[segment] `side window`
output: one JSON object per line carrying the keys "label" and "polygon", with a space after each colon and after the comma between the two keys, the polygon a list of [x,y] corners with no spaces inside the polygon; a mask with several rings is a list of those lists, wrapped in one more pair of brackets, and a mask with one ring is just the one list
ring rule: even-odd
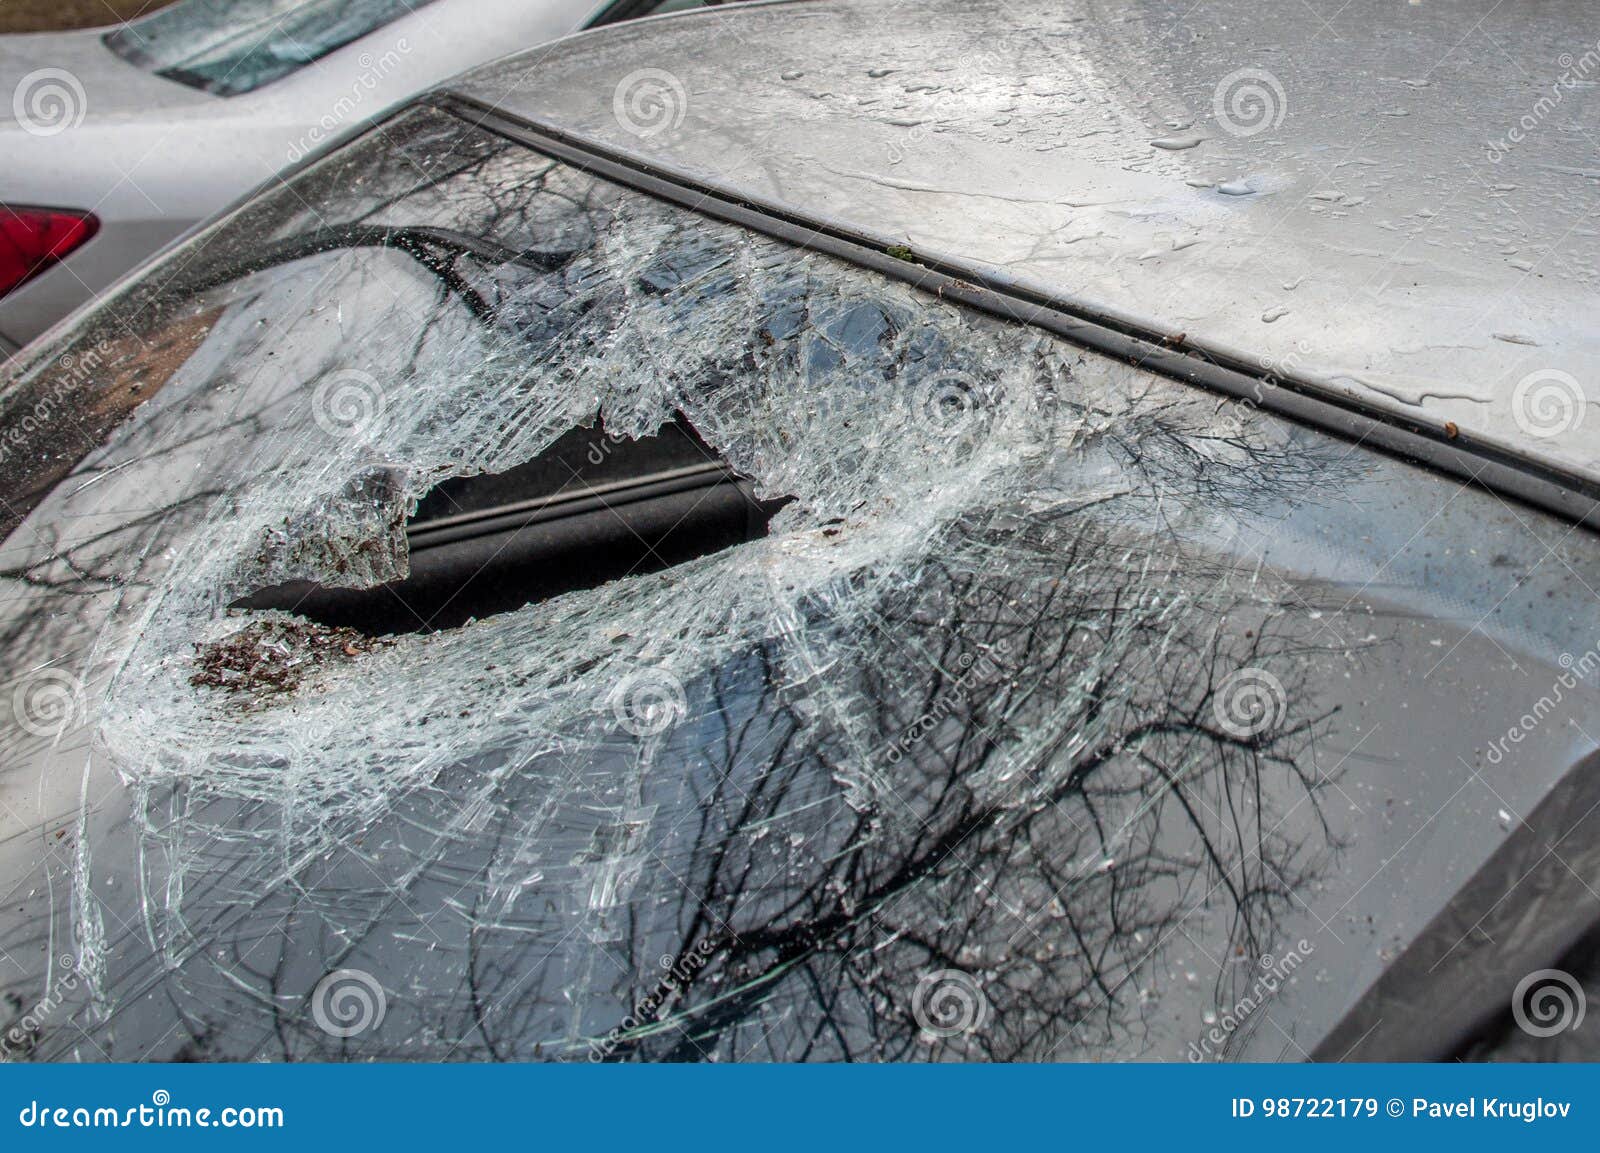
{"label": "side window", "polygon": [[279,79],[429,2],[425,0],[183,0],[175,5],[122,26],[106,35],[105,45],[129,62],[166,78],[222,96],[245,94]]}

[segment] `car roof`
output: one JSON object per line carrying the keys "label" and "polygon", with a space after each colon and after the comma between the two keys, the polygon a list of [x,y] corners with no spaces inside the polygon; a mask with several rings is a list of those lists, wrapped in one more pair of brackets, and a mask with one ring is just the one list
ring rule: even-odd
{"label": "car roof", "polygon": [[1593,225],[1600,47],[1585,29],[1582,5],[1479,1],[1463,8],[1356,0],[1284,9],[1250,0],[1146,0],[1121,6],[1050,0],[794,0],[710,10],[575,37],[553,52],[509,58],[457,80],[451,90],[520,119],[762,206],[854,230],[1099,318],[1413,424],[1429,435],[1557,470],[1581,483],[1600,480],[1600,416],[1589,412],[1600,354],[1600,231]]}

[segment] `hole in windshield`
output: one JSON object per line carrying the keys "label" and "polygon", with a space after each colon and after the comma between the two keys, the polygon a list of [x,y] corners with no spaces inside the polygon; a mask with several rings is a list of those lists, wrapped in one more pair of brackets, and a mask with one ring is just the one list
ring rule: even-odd
{"label": "hole in windshield", "polygon": [[[310,581],[289,582],[255,592],[229,607],[286,610],[323,625],[374,635],[435,631],[632,575],[656,572],[765,535],[771,518],[788,500],[759,500],[751,482],[735,473],[680,415],[653,435],[637,439],[608,434],[602,422],[570,430],[537,458],[504,472],[446,479],[424,496],[404,528],[411,571],[405,579],[365,589],[334,588]],[[358,496],[389,500],[386,474],[374,474],[357,481]]]}

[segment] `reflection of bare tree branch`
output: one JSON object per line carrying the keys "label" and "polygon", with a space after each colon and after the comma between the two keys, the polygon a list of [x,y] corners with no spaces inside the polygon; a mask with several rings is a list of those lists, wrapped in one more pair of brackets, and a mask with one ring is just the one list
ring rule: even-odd
{"label": "reflection of bare tree branch", "polygon": [[[682,914],[691,934],[712,933],[723,992],[697,984],[675,1031],[638,1040],[630,1052],[651,1058],[742,1057],[756,1044],[769,1056],[897,1059],[919,1051],[906,1001],[923,971],[954,967],[982,971],[996,1010],[992,1029],[971,1041],[988,1058],[1044,1057],[1098,1018],[1106,1029],[1125,1027],[1132,982],[1199,896],[1179,889],[1186,882],[1217,889],[1230,912],[1234,947],[1257,954],[1306,868],[1293,847],[1273,843],[1274,807],[1263,796],[1263,775],[1287,772],[1315,807],[1322,786],[1294,768],[1326,717],[1294,714],[1271,732],[1241,739],[1219,729],[1210,714],[1222,673],[1242,665],[1287,666],[1296,646],[1269,632],[1234,638],[1214,626],[1231,593],[1175,622],[1148,609],[1116,568],[1055,567],[1058,555],[1042,539],[1023,552],[1007,552],[1007,576],[954,573],[935,563],[912,603],[884,607],[882,630],[910,654],[921,636],[941,650],[1009,648],[1006,682],[967,698],[948,726],[899,764],[884,802],[860,813],[833,804],[826,827],[793,818],[786,827],[804,830],[803,862],[764,863],[758,845],[804,780],[851,773],[828,745],[808,757],[762,765],[702,847],[706,868]],[[949,689],[939,662],[902,664],[891,651],[862,664],[882,724],[891,728]],[[1048,724],[1062,739],[1025,760],[1016,757],[1016,736],[1035,724]],[[1115,551],[1113,540],[1085,531],[1075,543],[1096,556]],[[1100,735],[1072,754],[1064,746],[1088,732]],[[1149,658],[1162,647],[1184,655],[1155,665]]]}

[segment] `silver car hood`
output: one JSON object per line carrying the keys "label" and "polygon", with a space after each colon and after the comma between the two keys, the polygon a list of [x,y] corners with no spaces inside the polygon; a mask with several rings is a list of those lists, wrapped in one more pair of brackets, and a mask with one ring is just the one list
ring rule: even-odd
{"label": "silver car hood", "polygon": [[583,36],[537,62],[516,56],[468,75],[453,90],[517,116],[743,197],[872,234],[924,257],[963,265],[1157,336],[1258,366],[1260,371],[1404,417],[1443,438],[1461,438],[1600,480],[1599,316],[1600,233],[1589,219],[1596,202],[1600,47],[1585,5],[1484,0],[1448,7],[1363,0],[1274,9],[1251,0],[1098,2],[1094,0],[921,0],[917,3],[826,2],[760,5]]}

